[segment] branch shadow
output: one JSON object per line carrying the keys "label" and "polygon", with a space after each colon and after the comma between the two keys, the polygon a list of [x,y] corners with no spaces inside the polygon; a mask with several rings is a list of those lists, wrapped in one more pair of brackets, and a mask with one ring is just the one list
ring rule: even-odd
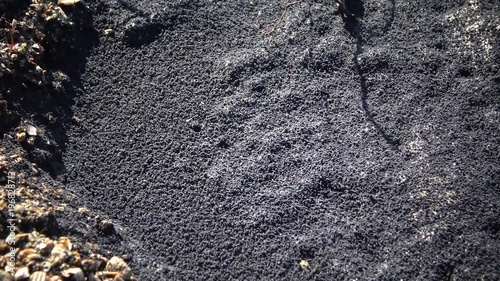
{"label": "branch shadow", "polygon": [[[359,62],[359,57],[363,51],[363,42],[362,27],[357,18],[364,16],[364,9],[361,0],[354,0],[352,1],[347,1],[346,5],[349,10],[347,13],[342,14],[345,30],[355,39],[356,45],[356,49],[353,56],[353,62],[357,73],[359,77],[359,81],[361,90],[361,105],[367,119],[376,129],[385,141],[387,143],[394,149],[399,150],[400,141],[396,139],[386,132],[383,128],[373,117],[375,114],[371,110],[368,103],[368,96],[369,92],[367,87],[365,74],[364,74]],[[385,30],[391,27],[394,15],[394,9],[392,9],[392,18],[386,25]],[[394,0],[390,1],[394,3]]]}

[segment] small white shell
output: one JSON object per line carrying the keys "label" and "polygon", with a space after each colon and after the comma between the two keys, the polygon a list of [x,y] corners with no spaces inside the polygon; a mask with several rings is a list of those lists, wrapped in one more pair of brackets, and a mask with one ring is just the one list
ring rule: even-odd
{"label": "small white shell", "polygon": [[301,260],[299,263],[300,267],[302,271],[309,271],[310,269],[310,265],[308,261],[306,260]]}
{"label": "small white shell", "polygon": [[58,0],[58,5],[61,5],[70,6],[80,2],[82,0]]}
{"label": "small white shell", "polygon": [[124,280],[128,280],[132,277],[132,273],[130,268],[124,260],[118,257],[114,256],[108,262],[106,266],[105,271],[112,272],[119,272]]}
{"label": "small white shell", "polygon": [[104,35],[109,36],[113,36],[114,34],[114,30],[112,29],[105,29],[104,31]]}
{"label": "small white shell", "polygon": [[31,125],[29,125],[26,127],[26,131],[28,135],[32,136],[36,136],[37,134],[37,128]]}
{"label": "small white shell", "polygon": [[70,268],[66,270],[65,269],[62,273],[62,276],[66,278],[72,278],[72,280],[77,281],[85,281],[85,279],[83,271],[79,268]]}
{"label": "small white shell", "polygon": [[46,281],[48,278],[46,273],[42,271],[35,271],[30,277],[30,281]]}
{"label": "small white shell", "polygon": [[29,278],[30,275],[28,267],[23,267],[16,272],[14,276],[14,280],[18,281],[19,280],[23,280]]}

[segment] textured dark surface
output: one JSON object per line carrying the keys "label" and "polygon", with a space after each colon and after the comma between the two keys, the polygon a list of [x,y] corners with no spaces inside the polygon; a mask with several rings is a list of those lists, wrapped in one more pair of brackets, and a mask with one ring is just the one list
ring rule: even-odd
{"label": "textured dark surface", "polygon": [[[283,21],[270,36],[264,35],[280,17],[285,1],[143,1],[86,1],[94,12],[96,30],[115,29],[115,37],[101,36],[87,59],[73,110],[78,121],[69,130],[64,162],[67,172],[59,177],[71,192],[81,195],[76,203],[89,206],[113,220],[118,234],[111,238],[103,236],[101,243],[117,255],[130,250],[135,275],[141,280],[498,280],[500,276],[499,230],[500,226],[500,142],[499,1],[396,1],[392,0],[346,1],[355,19],[335,14],[334,1],[306,1],[289,7]],[[310,262],[310,272],[300,271],[299,260]]]}

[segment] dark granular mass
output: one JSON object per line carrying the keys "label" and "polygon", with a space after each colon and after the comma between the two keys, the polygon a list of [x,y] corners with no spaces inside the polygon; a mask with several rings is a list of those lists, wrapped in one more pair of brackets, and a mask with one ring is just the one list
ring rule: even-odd
{"label": "dark granular mass", "polygon": [[142,280],[499,280],[500,154],[499,35],[498,1],[374,1],[345,0],[346,10],[338,12],[334,1],[301,1],[287,6],[287,1],[88,1],[95,11],[95,26],[99,31],[114,30],[114,38],[103,34],[88,58],[73,112],[83,122],[70,128],[64,162],[68,171],[59,178],[87,204],[112,218],[124,243],[132,248],[132,266]]}
{"label": "dark granular mass", "polygon": [[[61,158],[49,170],[73,197],[67,204],[67,216],[54,216],[62,233],[81,245],[96,244],[109,256],[126,254],[133,273],[142,280],[500,280],[500,176],[500,129],[499,8],[497,0],[440,1],[378,0],[312,1],[86,0],[84,9],[65,7],[63,12],[92,20],[93,28],[54,22],[55,26],[81,31],[82,36],[65,44],[44,40],[40,44],[51,56],[35,63],[52,75],[32,75],[19,79],[34,89],[39,80],[55,90],[50,104],[58,104],[57,110],[32,110],[33,120],[22,120],[15,101],[0,106],[1,122],[10,123],[8,145],[20,140],[29,155],[28,141],[53,140]],[[11,18],[2,23],[8,38]],[[37,155],[42,158],[51,150],[45,147]],[[57,72],[60,83],[51,83]]]}

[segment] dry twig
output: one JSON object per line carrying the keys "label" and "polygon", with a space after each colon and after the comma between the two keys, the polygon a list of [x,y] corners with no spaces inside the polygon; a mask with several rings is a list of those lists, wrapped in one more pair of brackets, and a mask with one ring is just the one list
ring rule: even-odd
{"label": "dry twig", "polygon": [[284,7],[281,16],[277,22],[275,23],[271,29],[266,35],[269,36],[273,33],[275,32],[276,28],[280,25],[284,18],[289,8],[303,1],[304,0],[298,0],[296,1],[287,3]]}

